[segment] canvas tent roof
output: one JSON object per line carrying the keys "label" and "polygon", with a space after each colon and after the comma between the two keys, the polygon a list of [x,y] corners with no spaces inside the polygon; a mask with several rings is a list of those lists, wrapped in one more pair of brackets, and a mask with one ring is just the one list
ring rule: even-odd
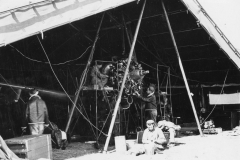
{"label": "canvas tent roof", "polygon": [[204,27],[208,32],[209,34],[219,45],[228,55],[236,65],[239,69],[240,67],[240,42],[239,44],[240,32],[239,30],[240,26],[240,18],[239,20],[240,11],[237,6],[240,6],[240,1],[232,0],[195,0],[197,1],[191,0],[182,0],[190,11],[194,14],[199,21],[200,24],[204,26]]}
{"label": "canvas tent roof", "polygon": [[[0,59],[7,59],[1,62],[1,71],[6,77],[32,76],[33,72],[40,72],[44,70],[48,75],[52,74],[47,63],[43,64],[33,62],[25,57],[46,61],[42,53],[43,52],[37,40],[31,35],[40,34],[45,38],[42,41],[52,63],[58,63],[79,57],[79,53],[85,53],[86,49],[91,45],[96,32],[100,17],[100,12],[110,9],[105,16],[97,45],[96,52],[94,59],[110,58],[112,56],[122,56],[123,52],[128,53],[129,48],[126,36],[123,32],[122,14],[124,16],[130,34],[134,34],[136,23],[140,12],[142,1],[138,3],[134,0],[66,0],[42,1],[38,0],[34,1],[15,1],[22,3],[18,4],[13,0],[0,0],[1,4],[7,4],[13,5],[6,8],[2,5],[0,7],[0,45],[7,47],[0,47]],[[223,0],[212,0],[209,2],[206,0],[183,0],[179,1],[173,0],[167,0],[165,3],[169,17],[183,63],[187,78],[190,80],[190,85],[203,84],[207,85],[220,84],[224,83],[225,76],[228,75],[226,83],[239,83],[239,44],[236,42],[239,37],[239,33],[238,29],[239,21],[237,17],[239,11],[234,9],[240,3],[236,1],[226,5]],[[159,0],[147,0],[146,8],[143,17],[135,50],[137,54],[138,61],[142,64],[144,69],[150,70],[150,74],[145,77],[156,83],[156,63],[171,67],[171,76],[172,85],[183,85],[179,68],[174,49],[163,14]],[[78,77],[82,71],[80,65],[86,62],[88,56],[84,56],[75,63],[71,63],[71,67],[79,71],[72,77]],[[203,8],[210,17],[219,28],[221,32],[217,32],[211,21],[203,13]],[[62,76],[62,71],[68,67],[62,67],[54,66],[57,72],[64,79],[65,72]],[[160,75],[161,81],[164,81],[165,68],[161,68],[162,74]],[[213,12],[223,7],[219,5],[224,5],[225,13]],[[224,33],[224,38],[220,37],[219,33]],[[11,42],[15,49],[7,45]],[[190,11],[195,15],[196,19],[188,12]],[[232,45],[225,41],[225,36]],[[80,28],[83,32],[75,31]],[[198,26],[199,22],[204,27]],[[220,14],[221,20],[217,19]],[[11,66],[7,69],[5,66]],[[201,4],[202,8],[198,5]]]}
{"label": "canvas tent roof", "polygon": [[19,1],[13,0],[1,0],[0,13],[0,38],[0,46],[2,46],[25,38],[33,35],[41,33],[47,30],[55,28],[59,26],[79,20],[84,18],[104,11],[133,1],[135,0],[23,0]]}

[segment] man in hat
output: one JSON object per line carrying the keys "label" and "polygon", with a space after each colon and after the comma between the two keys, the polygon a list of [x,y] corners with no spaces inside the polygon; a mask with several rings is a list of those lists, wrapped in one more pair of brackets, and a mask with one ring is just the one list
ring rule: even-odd
{"label": "man in hat", "polygon": [[147,151],[148,152],[149,150],[155,152],[160,153],[160,150],[164,148],[163,147],[162,145],[167,143],[167,141],[162,131],[162,130],[157,127],[155,129],[155,121],[153,120],[148,120],[146,123],[147,128],[145,129],[143,134],[142,141],[145,147],[145,151]]}
{"label": "man in hat", "polygon": [[167,143],[167,141],[161,129],[160,129],[156,127],[155,128],[155,124],[154,120],[148,120],[146,123],[147,128],[144,130],[142,138],[142,143],[137,144],[129,150],[128,149],[128,154],[132,154],[137,156],[144,153],[148,155],[152,155],[156,153],[159,154],[163,153],[160,151],[164,149],[164,148],[162,145]]}
{"label": "man in hat", "polygon": [[44,129],[44,123],[45,125],[49,124],[48,113],[47,107],[45,103],[38,94],[39,92],[39,91],[35,89],[31,89],[29,93],[30,96],[29,101],[27,104],[26,113],[26,118],[28,122],[31,136],[32,135],[38,135],[43,133]]}
{"label": "man in hat", "polygon": [[155,87],[152,85],[150,85],[147,89],[147,97],[144,97],[140,96],[140,94],[136,92],[137,96],[143,101],[145,102],[145,120],[154,120],[154,121],[156,124],[157,112],[156,98],[154,94],[155,92]]}

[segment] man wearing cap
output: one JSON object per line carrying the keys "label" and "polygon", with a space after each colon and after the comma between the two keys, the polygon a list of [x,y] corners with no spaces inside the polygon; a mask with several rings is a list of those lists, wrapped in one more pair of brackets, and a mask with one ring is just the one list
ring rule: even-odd
{"label": "man wearing cap", "polygon": [[155,129],[155,124],[154,120],[148,120],[146,123],[147,127],[144,131],[142,139],[142,141],[145,147],[145,151],[148,152],[150,151],[159,153],[162,148],[163,150],[163,148],[162,144],[166,144],[167,142],[167,141],[161,129],[160,129],[156,127]]}
{"label": "man wearing cap", "polygon": [[29,93],[30,96],[29,101],[27,104],[26,113],[26,118],[28,122],[31,136],[32,135],[38,135],[43,133],[44,129],[44,123],[47,124],[49,124],[48,113],[47,107],[45,103],[38,94],[39,92],[39,91],[35,89],[31,89]]}
{"label": "man wearing cap", "polygon": [[145,120],[154,120],[154,122],[156,122],[157,112],[156,98],[154,94],[155,90],[154,86],[152,85],[150,85],[147,89],[147,97],[141,97],[139,93],[136,92],[137,96],[143,101],[145,102]]}

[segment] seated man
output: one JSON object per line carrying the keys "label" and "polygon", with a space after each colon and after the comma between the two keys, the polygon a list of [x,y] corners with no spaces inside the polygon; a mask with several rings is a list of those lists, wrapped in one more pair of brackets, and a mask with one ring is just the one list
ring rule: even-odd
{"label": "seated man", "polygon": [[161,153],[161,150],[164,149],[162,145],[167,143],[167,141],[161,129],[160,129],[156,127],[155,129],[155,124],[154,120],[149,120],[146,122],[147,128],[144,130],[142,138],[142,143],[144,144],[137,144],[127,152],[130,154],[132,154],[139,155],[144,153],[147,154]]}
{"label": "seated man", "polygon": [[158,127],[163,131],[168,131],[170,134],[169,144],[167,144],[171,147],[175,145],[175,137],[176,133],[175,130],[179,130],[182,128],[178,125],[176,125],[172,122],[164,120],[158,122]]}
{"label": "seated man", "polygon": [[147,127],[144,131],[142,141],[144,145],[145,149],[145,151],[151,150],[157,153],[160,153],[160,150],[164,148],[163,147],[162,144],[166,144],[167,141],[162,131],[158,128],[156,127],[155,129],[155,124],[154,120],[148,120],[146,123]]}

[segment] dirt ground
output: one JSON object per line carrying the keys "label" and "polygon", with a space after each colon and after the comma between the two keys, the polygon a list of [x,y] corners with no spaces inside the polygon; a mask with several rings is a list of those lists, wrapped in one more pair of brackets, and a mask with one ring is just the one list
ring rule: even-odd
{"label": "dirt ground", "polygon": [[[181,136],[176,139],[176,146],[163,150],[162,154],[158,154],[150,156],[144,154],[138,156],[121,154],[114,152],[105,154],[103,153],[98,153],[98,150],[94,149],[93,145],[79,142],[71,143],[66,150],[53,150],[53,159],[56,160],[114,160],[139,160],[144,159],[144,160],[148,159],[175,160],[240,160],[240,135],[233,135],[229,132],[225,131],[225,132],[218,134],[211,135],[207,134],[203,136],[197,135],[185,136]],[[114,146],[110,147],[109,146],[109,150],[114,150]]]}

